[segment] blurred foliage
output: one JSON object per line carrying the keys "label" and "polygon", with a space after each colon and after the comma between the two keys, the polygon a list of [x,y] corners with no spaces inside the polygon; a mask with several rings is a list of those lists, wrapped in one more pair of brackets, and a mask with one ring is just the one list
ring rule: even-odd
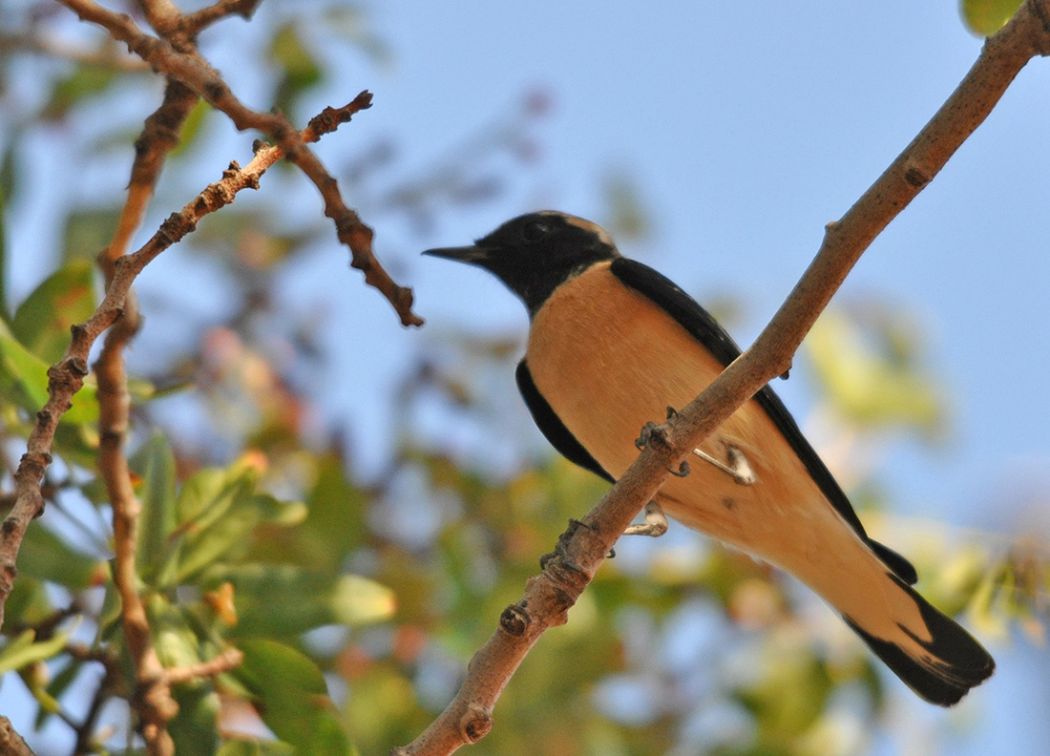
{"label": "blurred foliage", "polygon": [[805,345],[821,395],[851,424],[870,430],[902,427],[932,439],[946,432],[946,409],[943,388],[927,371],[922,359],[926,352],[920,337],[920,331],[907,315],[874,302],[868,302],[847,312],[833,309],[823,314],[807,338]]}
{"label": "blurred foliage", "polygon": [[[606,488],[599,480],[528,445],[537,438],[510,392],[519,339],[433,332],[390,396],[395,440],[383,471],[364,477],[333,426],[316,429],[331,397],[307,379],[338,359],[319,335],[318,312],[295,311],[280,295],[282,284],[330,229],[320,217],[289,221],[285,209],[297,190],[281,176],[266,176],[261,194],[207,220],[190,242],[197,272],[176,286],[142,294],[148,322],[133,351],[135,415],[131,446],[135,491],[141,503],[138,574],[159,655],[166,666],[194,665],[233,645],[245,653],[244,664],[229,674],[176,687],[180,712],[170,727],[181,754],[382,753],[415,737],[447,703],[471,654],[489,635],[568,521],[590,507]],[[623,543],[561,627],[547,635],[522,666],[498,704],[495,730],[473,751],[506,754],[816,754],[861,752],[878,737],[878,724],[892,726],[885,675],[843,624],[780,573],[677,530],[658,543]],[[4,243],[12,201],[27,202],[30,177],[15,157],[46,124],[73,131],[92,111],[130,93],[157,95],[155,83],[94,30],[70,32],[62,10],[43,2],[0,8],[6,43],[0,50],[3,201],[0,205],[0,457],[0,507],[9,507],[13,467],[45,396],[46,370],[68,345],[69,326],[85,318],[99,297],[90,262],[112,236],[134,135],[145,113],[107,118],[108,133],[70,141],[64,160],[122,180],[69,197],[48,197],[52,238],[13,253]],[[0,647],[0,689],[6,702],[20,693],[37,707],[36,732],[25,733],[43,752],[68,752],[74,739],[109,753],[140,747],[121,702],[132,700],[133,679],[112,582],[110,508],[94,467],[98,444],[96,391],[90,378],[62,422],[44,489],[48,511],[27,533]],[[947,433],[944,390],[923,364],[915,324],[899,312],[869,305],[828,313],[808,343],[805,364],[847,434],[872,435],[890,427],[935,438]],[[441,212],[493,201],[540,152],[533,131],[552,105],[549,94],[535,90],[423,166],[403,171],[393,139],[362,146],[340,166],[364,215],[425,229]],[[979,633],[1003,637],[1017,627],[1035,642],[1044,638],[1050,569],[1044,540],[990,548],[935,523],[904,522],[868,511],[873,530],[914,559],[934,603],[969,616]],[[297,4],[266,2],[253,24],[273,104],[297,118],[342,75],[322,42],[333,39],[378,65],[390,56],[363,10],[340,3]],[[205,154],[219,116],[202,104],[191,115],[156,204],[166,214],[200,189],[177,179]],[[626,172],[601,179],[613,229],[627,239],[652,228],[643,197]],[[488,470],[454,440],[479,438],[473,449],[510,449],[513,462]],[[6,278],[15,257],[41,270],[34,288],[15,293]],[[191,288],[217,285],[223,309],[200,316]],[[78,55],[47,55],[7,38],[53,40]],[[33,70],[33,97],[23,91],[25,70]],[[352,373],[338,391],[357,391]],[[873,481],[861,479],[858,490],[878,491]]]}

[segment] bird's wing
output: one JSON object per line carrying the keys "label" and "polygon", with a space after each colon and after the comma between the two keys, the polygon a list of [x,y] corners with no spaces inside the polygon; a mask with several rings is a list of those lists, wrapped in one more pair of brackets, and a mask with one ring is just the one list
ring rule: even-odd
{"label": "bird's wing", "polygon": [[524,358],[519,364],[516,371],[516,378],[519,389],[536,424],[547,440],[565,457],[574,463],[596,474],[610,482],[615,482],[611,475],[606,472],[565,426],[536,387]]}
{"label": "bird's wing", "polygon": [[[740,355],[740,349],[731,337],[705,309],[669,279],[653,269],[639,262],[621,257],[612,262],[610,270],[622,283],[643,295],[666,312],[724,365],[728,365]],[[891,549],[869,538],[846,496],[820,458],[803,436],[797,424],[777,395],[767,384],[753,397],[782,434],[831,505],[896,575],[909,584],[917,582],[916,570],[909,561]],[[533,385],[533,390],[556,423],[560,424]],[[587,454],[566,429],[560,427],[582,453]],[[563,454],[576,461],[559,446],[544,429],[545,434]],[[523,366],[519,366],[519,384]]]}

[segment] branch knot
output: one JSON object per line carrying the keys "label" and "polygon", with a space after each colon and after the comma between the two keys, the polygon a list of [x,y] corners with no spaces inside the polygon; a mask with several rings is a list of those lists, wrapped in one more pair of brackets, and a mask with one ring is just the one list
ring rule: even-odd
{"label": "branch knot", "polygon": [[472,744],[478,742],[492,729],[493,723],[491,711],[476,703],[471,703],[460,721],[460,730],[465,740]]}
{"label": "branch knot", "polygon": [[517,604],[511,605],[504,609],[499,619],[500,628],[513,637],[520,637],[524,635],[531,621],[531,618],[525,608],[524,601]]}

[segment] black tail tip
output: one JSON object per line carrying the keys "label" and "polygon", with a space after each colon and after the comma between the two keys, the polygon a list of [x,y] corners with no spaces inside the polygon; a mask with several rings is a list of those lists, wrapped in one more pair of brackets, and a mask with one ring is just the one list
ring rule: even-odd
{"label": "black tail tip", "polygon": [[894,642],[876,638],[862,629],[848,617],[843,618],[886,665],[906,684],[927,702],[943,706],[951,706],[959,702],[970,689],[978,685],[991,676],[995,669],[994,659],[965,629],[936,609],[899,579],[898,583],[916,601],[931,640],[925,641],[907,628],[900,626],[900,631],[923,650],[917,655],[913,655]]}

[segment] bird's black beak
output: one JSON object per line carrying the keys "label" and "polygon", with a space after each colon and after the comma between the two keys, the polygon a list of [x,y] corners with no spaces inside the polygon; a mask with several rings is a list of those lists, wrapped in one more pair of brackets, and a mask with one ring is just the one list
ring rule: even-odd
{"label": "bird's black beak", "polygon": [[453,260],[476,265],[484,265],[490,258],[491,250],[487,248],[476,245],[469,246],[438,248],[429,249],[424,251],[423,255],[431,256]]}

